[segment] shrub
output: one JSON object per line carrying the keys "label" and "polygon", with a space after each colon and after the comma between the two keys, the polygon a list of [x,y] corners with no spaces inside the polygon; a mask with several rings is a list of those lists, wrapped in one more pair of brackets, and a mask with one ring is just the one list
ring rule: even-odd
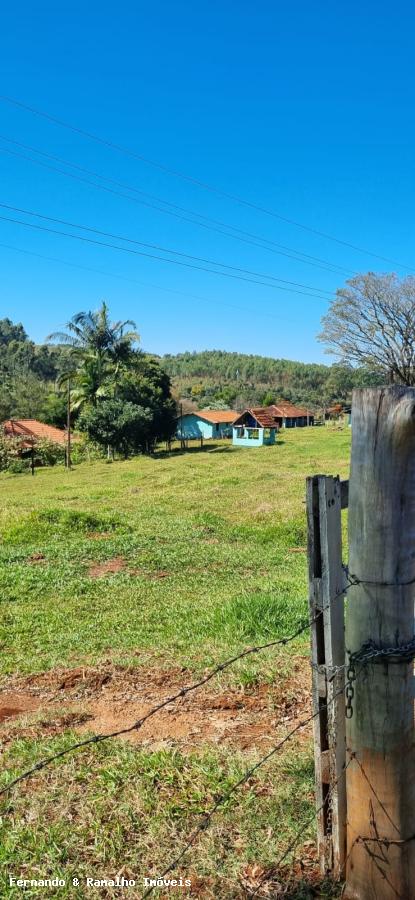
{"label": "shrub", "polygon": [[102,447],[87,439],[86,435],[77,435],[77,440],[72,443],[71,448],[71,459],[73,464],[76,465],[85,462],[92,462],[96,460],[101,459],[106,455]]}
{"label": "shrub", "polygon": [[15,458],[10,460],[7,469],[8,472],[12,474],[21,474],[30,471],[31,463],[29,459]]}
{"label": "shrub", "polygon": [[0,429],[0,471],[10,470],[10,465],[20,462],[19,457],[19,453],[21,446],[21,442],[17,439],[6,436]]}
{"label": "shrub", "polygon": [[64,464],[65,460],[65,446],[60,444],[55,443],[46,439],[42,439],[36,443],[35,452],[36,460],[38,464],[46,466],[53,466],[57,464]]}

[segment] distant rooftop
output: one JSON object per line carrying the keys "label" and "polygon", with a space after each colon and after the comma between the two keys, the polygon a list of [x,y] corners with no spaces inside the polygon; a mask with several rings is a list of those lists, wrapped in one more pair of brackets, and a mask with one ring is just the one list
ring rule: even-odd
{"label": "distant rooftop", "polygon": [[202,409],[204,410],[199,410],[194,414],[214,424],[225,423],[232,423],[235,419],[238,413],[233,410],[218,410]]}
{"label": "distant rooftop", "polygon": [[2,427],[5,434],[9,437],[14,437],[22,440],[29,446],[39,440],[47,440],[54,443],[65,445],[67,439],[65,430],[41,422],[35,419],[10,419],[2,423]]}
{"label": "distant rooftop", "polygon": [[271,405],[267,408],[270,413],[278,417],[279,416],[291,418],[304,417],[311,414],[309,410],[295,405],[288,401],[283,400]]}

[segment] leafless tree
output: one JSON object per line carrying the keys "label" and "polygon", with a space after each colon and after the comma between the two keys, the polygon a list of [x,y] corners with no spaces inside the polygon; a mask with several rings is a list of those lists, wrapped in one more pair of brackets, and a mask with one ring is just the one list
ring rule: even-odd
{"label": "leafless tree", "polygon": [[322,318],[322,331],[317,338],[326,345],[326,352],[337,355],[345,363],[355,363],[385,374],[385,379],[408,385],[415,385],[415,277],[410,276],[401,279],[394,274],[379,274],[370,273],[357,276],[347,282],[345,288],[338,289],[326,315]]}

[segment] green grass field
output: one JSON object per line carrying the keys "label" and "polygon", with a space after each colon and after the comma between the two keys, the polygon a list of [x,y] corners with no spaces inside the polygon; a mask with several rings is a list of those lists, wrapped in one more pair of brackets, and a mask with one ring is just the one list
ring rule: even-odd
{"label": "green grass field", "polygon": [[[1,475],[0,527],[1,629],[1,698],[33,696],[35,708],[3,722],[2,784],[47,754],[79,738],[76,716],[91,717],[82,728],[94,731],[109,709],[100,709],[101,719],[93,721],[102,696],[87,692],[89,673],[109,673],[114,687],[130,679],[144,703],[168,695],[170,684],[185,686],[217,662],[244,648],[288,634],[307,612],[304,486],[306,475],[321,473],[348,476],[350,432],[319,428],[285,432],[278,446],[251,450],[233,448],[226,444],[122,462],[85,464],[68,473],[60,468],[38,470],[35,475]],[[20,785],[2,803],[1,861],[5,880],[1,896],[19,897],[22,889],[6,886],[9,874],[32,879],[58,876],[68,880],[59,897],[117,897],[121,891],[109,887],[85,889],[83,877],[114,878],[118,872],[138,882],[122,896],[141,897],[144,876],[156,877],[184,843],[205,809],[274,743],[289,729],[298,714],[301,690],[307,692],[308,635],[285,648],[254,655],[214,680],[209,694],[194,695],[186,723],[197,721],[201,740],[165,731],[158,741],[156,716],[150,737],[130,743],[119,739],[74,753]],[[191,877],[193,897],[248,897],[260,873],[269,869],[313,810],[313,765],[309,731],[259,771],[218,814],[171,877]],[[230,696],[257,717],[257,732],[247,742],[214,738],[204,722],[206,709],[228,710],[222,699]],[[290,866],[273,876],[274,887],[292,877],[298,885],[283,896],[311,898],[313,851],[309,843],[310,876]],[[118,723],[130,712],[125,699],[106,694],[106,703]],[[57,689],[59,678],[67,683],[81,671],[83,681],[78,690]],[[281,702],[288,696],[293,706],[281,720]],[[28,888],[25,897],[45,896],[43,888]],[[313,823],[304,830],[302,842],[313,840]]]}

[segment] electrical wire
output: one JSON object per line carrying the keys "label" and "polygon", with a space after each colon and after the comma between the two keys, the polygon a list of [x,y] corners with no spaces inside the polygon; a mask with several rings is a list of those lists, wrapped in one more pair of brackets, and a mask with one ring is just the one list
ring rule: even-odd
{"label": "electrical wire", "polygon": [[223,198],[239,204],[323,238],[331,241],[360,253],[397,266],[411,272],[415,271],[413,267],[377,253],[296,220],[234,194],[225,191],[215,186],[149,158],[125,146],[74,125],[30,105],[6,95],[0,95],[0,100],[15,106],[47,120],[57,125],[137,160],[168,174],[186,181]]}
{"label": "electrical wire", "polygon": [[[333,296],[327,291],[327,297],[322,296],[323,290],[310,286],[277,278],[270,275],[259,273],[223,263],[198,257],[158,245],[147,243],[80,224],[74,223],[16,207],[0,202],[0,208],[19,212],[49,221],[103,236],[107,236],[113,239],[175,255],[198,262],[206,263],[210,266],[219,266],[233,271],[225,272],[199,265],[189,263],[182,260],[170,259],[145,252],[104,242],[56,229],[52,229],[33,223],[0,215],[1,220],[54,234],[72,238],[81,241],[165,262],[232,278],[268,287],[316,298],[327,302]],[[308,288],[306,291],[294,289],[291,285]],[[269,278],[268,282],[258,280],[258,278]],[[244,274],[233,274],[242,273],[258,277],[244,277]]]}
{"label": "electrical wire", "polygon": [[[118,274],[105,271],[92,267],[74,263],[55,257],[37,253],[26,249],[0,242],[0,247],[50,262],[56,263],[73,268],[94,273],[144,287],[150,288],[177,295],[185,298],[198,300],[209,305],[214,304],[220,307],[226,306],[236,310],[241,311],[253,316],[258,317],[258,310],[231,303],[224,300],[218,301],[195,294],[143,281]],[[274,315],[265,311],[261,311],[261,317],[265,317],[280,321],[280,316]]]}
{"label": "electrical wire", "polygon": [[321,294],[326,294],[330,297],[334,296],[332,292],[306,284],[277,277],[266,273],[258,272],[234,266],[218,261],[189,254],[157,244],[149,243],[92,227],[45,215],[38,212],[6,204],[0,202],[0,207],[15,212],[23,213],[40,219],[58,224],[67,226],[125,242],[137,245],[186,258],[195,261],[217,266],[253,276],[267,279],[291,286],[294,286],[317,292]]}
{"label": "electrical wire", "polygon": [[[87,184],[95,188],[100,189],[166,214],[173,216],[178,219],[260,248],[321,269],[350,276],[357,273],[319,257],[304,253],[293,248],[268,239],[254,233],[246,231],[226,222],[212,218],[178,205],[125,183],[101,174],[69,161],[63,158],[7,137],[0,134],[0,139],[70,167],[99,179],[168,206],[171,209],[165,209],[157,205],[96,183],[82,177],[50,165],[26,155],[0,146],[0,151],[25,160],[41,166],[51,171]],[[232,233],[222,229],[231,229]],[[187,213],[183,215],[178,213]]]}

